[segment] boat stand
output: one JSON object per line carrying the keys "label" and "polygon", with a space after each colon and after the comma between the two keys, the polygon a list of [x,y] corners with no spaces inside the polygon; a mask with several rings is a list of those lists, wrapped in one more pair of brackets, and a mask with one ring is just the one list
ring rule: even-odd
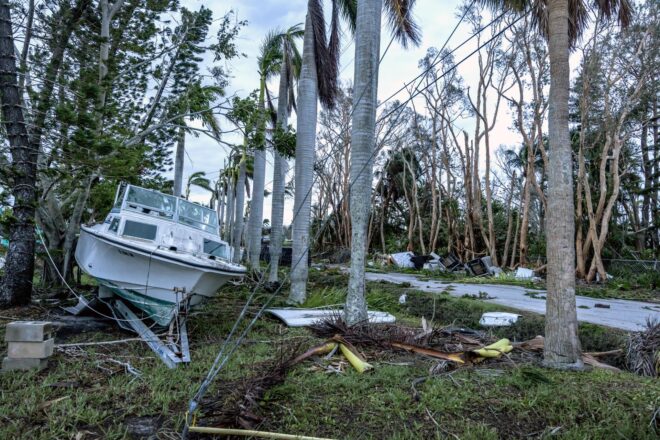
{"label": "boat stand", "polygon": [[115,297],[108,303],[113,311],[118,316],[117,322],[122,328],[136,332],[170,369],[175,369],[179,363],[190,363],[190,356],[185,313],[179,310],[169,327],[165,341],[154,333],[150,327],[141,319],[120,299]]}

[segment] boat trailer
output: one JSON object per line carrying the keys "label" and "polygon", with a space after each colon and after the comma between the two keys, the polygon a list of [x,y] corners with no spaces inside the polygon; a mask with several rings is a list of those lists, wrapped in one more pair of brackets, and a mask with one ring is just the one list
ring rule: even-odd
{"label": "boat trailer", "polygon": [[[183,299],[175,310],[173,318],[164,337],[160,337],[152,330],[153,326],[145,325],[145,318],[140,318],[122,299],[103,286],[99,286],[100,292],[98,299],[112,311],[112,317],[118,324],[123,329],[137,333],[158,356],[168,368],[175,369],[179,364],[191,362],[190,355],[186,321],[187,321],[190,297],[186,297],[185,289],[174,288],[175,293],[182,294]],[[91,304],[97,300],[88,301],[81,296],[76,306],[64,308],[69,314],[78,315],[87,308],[98,314],[100,313]]]}

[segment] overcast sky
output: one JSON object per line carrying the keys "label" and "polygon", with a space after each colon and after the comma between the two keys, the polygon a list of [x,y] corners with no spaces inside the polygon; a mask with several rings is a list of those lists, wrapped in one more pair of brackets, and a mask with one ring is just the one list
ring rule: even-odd
{"label": "overcast sky", "polygon": [[[231,61],[227,66],[231,72],[228,94],[238,94],[242,98],[258,87],[258,76],[256,72],[256,58],[260,43],[267,31],[274,28],[286,28],[299,23],[304,23],[307,0],[215,1],[184,0],[183,4],[190,9],[198,9],[203,5],[212,9],[216,19],[230,10],[234,11],[239,19],[248,21],[248,25],[241,30],[237,43],[239,50],[248,57]],[[456,13],[461,0],[417,0],[414,12],[415,19],[422,29],[422,44],[418,47],[405,50],[395,42],[391,45],[380,66],[378,95],[380,100],[385,99],[419,74],[418,61],[423,58],[429,47],[442,47],[459,19]],[[189,174],[196,171],[205,171],[210,179],[215,179],[227,155],[227,149],[208,138],[188,136],[186,143],[187,154],[184,173],[184,183]],[[502,144],[511,145],[519,142],[518,136],[510,130],[512,123],[508,108],[504,105],[491,136],[495,149]],[[342,42],[341,71],[342,81],[352,81],[353,73],[354,45],[351,37],[345,33]],[[476,61],[474,56],[459,66],[458,70],[467,85],[476,85],[477,71]],[[448,43],[448,48],[456,47],[472,34],[470,25],[462,24]],[[460,61],[477,47],[473,40],[455,53],[455,60]],[[207,203],[210,195],[201,190],[193,189],[191,199]],[[269,153],[266,175],[266,188],[270,190],[272,181],[272,158]],[[392,39],[389,30],[384,27],[381,36],[381,53]],[[266,198],[263,218],[270,218],[270,198]],[[291,220],[292,205],[285,208],[285,224]],[[227,135],[226,140],[240,144],[240,140]],[[404,100],[408,97],[403,91],[396,99]],[[277,84],[272,84],[270,89],[277,93]],[[205,63],[209,68],[213,59],[209,59]],[[329,9],[331,2],[325,1],[325,7]],[[211,32],[215,34],[217,29],[213,28]]]}

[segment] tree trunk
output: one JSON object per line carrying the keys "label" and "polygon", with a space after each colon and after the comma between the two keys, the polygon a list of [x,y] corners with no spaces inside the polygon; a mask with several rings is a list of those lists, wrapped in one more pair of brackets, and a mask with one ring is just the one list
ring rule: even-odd
{"label": "tree trunk", "polygon": [[88,199],[93,181],[96,177],[93,173],[85,181],[79,193],[72,213],[68,223],[63,246],[64,258],[61,272],[64,279],[70,278],[70,272],[72,268],[76,237],[79,231],[85,205]]}
{"label": "tree trunk", "polygon": [[511,185],[509,195],[507,201],[507,232],[505,240],[504,253],[503,251],[501,266],[506,267],[507,262],[508,258],[508,254],[513,225],[513,217],[512,202],[514,193],[516,178],[516,173],[514,170],[511,181]]}
{"label": "tree trunk", "polygon": [[224,236],[225,240],[231,244],[232,240],[233,223],[235,204],[235,196],[236,190],[233,176],[229,176],[227,183],[227,206],[225,212],[225,225]]}
{"label": "tree trunk", "polygon": [[246,159],[244,152],[239,167],[239,173],[236,187],[234,221],[232,244],[234,251],[233,261],[238,263],[241,259],[241,241],[243,233],[245,192],[246,170]]}
{"label": "tree trunk", "polygon": [[264,190],[265,186],[265,164],[266,160],[265,156],[266,152],[262,149],[256,149],[254,153],[254,166],[252,195],[248,225],[247,237],[249,261],[250,267],[254,270],[260,270],[260,256],[263,219]]}
{"label": "tree trunk", "polygon": [[[264,145],[259,145],[255,147],[254,156],[252,197],[248,222],[247,239],[248,259],[251,269],[256,271],[260,270],[260,255],[263,220],[263,212],[265,181],[265,174],[266,154]],[[265,79],[263,76],[260,80],[259,109],[265,111]],[[259,117],[258,130],[265,136],[266,122],[264,113]]]}
{"label": "tree trunk", "polygon": [[[282,254],[283,232],[283,221],[286,179],[288,168],[288,163],[286,158],[274,148],[273,155],[274,159],[273,174],[273,185],[271,213],[271,228],[269,252],[270,256],[270,265],[269,282],[278,282],[279,260]],[[277,115],[277,126],[283,130],[287,130],[288,124],[288,100],[287,79],[288,73],[286,67],[287,48],[283,49],[283,58],[280,74]]]}
{"label": "tree trunk", "polygon": [[570,85],[569,46],[569,37],[568,33],[569,17],[568,0],[548,0],[549,26],[549,50],[551,74],[551,80],[549,100],[549,122],[550,162],[548,177],[548,202],[547,255],[548,264],[544,363],[549,366],[563,368],[582,368],[580,341],[578,337],[578,326],[575,299],[575,250],[574,245],[575,227],[574,216],[572,150],[569,136],[568,119],[568,105]]}
{"label": "tree trunk", "polygon": [[34,270],[35,236],[34,228],[36,195],[36,164],[39,150],[31,149],[21,103],[21,93],[18,87],[10,4],[4,0],[0,5],[0,100],[5,128],[10,147],[11,160],[10,181],[12,185],[11,192],[14,198],[12,220],[9,226],[9,246],[5,264],[5,272],[0,289],[0,306],[27,305],[31,299]]}
{"label": "tree trunk", "polygon": [[185,151],[185,132],[182,126],[179,129],[175,156],[174,171],[173,194],[174,196],[181,197],[183,194],[183,175]]}
{"label": "tree trunk", "polygon": [[351,220],[352,229],[351,238],[351,261],[345,313],[346,322],[350,325],[367,320],[367,306],[365,296],[365,280],[366,238],[370,209],[373,161],[373,152],[375,141],[375,122],[377,102],[378,76],[382,0],[359,0],[357,7],[355,46],[354,95],[359,98],[354,104],[352,128],[351,165],[350,173],[352,186],[350,192]]}
{"label": "tree trunk", "polygon": [[313,179],[313,170],[316,140],[317,110],[317,74],[314,49],[314,39],[311,16],[308,12],[306,20],[303,45],[302,66],[298,86],[298,110],[295,161],[295,194],[294,201],[292,265],[291,274],[291,289],[289,297],[289,301],[293,303],[301,303],[305,301],[308,275],[308,262],[311,202]]}

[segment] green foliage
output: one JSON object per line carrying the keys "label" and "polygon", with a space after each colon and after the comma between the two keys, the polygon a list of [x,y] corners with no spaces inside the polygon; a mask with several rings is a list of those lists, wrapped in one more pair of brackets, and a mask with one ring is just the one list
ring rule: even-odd
{"label": "green foliage", "polygon": [[294,130],[290,124],[285,132],[280,126],[276,126],[273,136],[273,145],[276,151],[288,158],[292,158],[295,156],[296,140],[296,134]]}

